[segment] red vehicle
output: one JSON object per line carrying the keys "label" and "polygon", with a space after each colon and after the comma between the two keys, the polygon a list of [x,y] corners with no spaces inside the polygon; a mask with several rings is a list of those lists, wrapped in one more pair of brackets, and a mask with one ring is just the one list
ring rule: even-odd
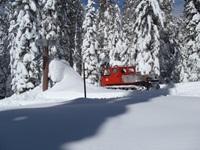
{"label": "red vehicle", "polygon": [[155,74],[145,75],[141,75],[141,73],[136,71],[136,67],[134,66],[115,66],[113,67],[107,67],[102,70],[101,83],[101,85],[107,87],[107,88],[118,89],[138,89],[138,87],[144,87],[147,89],[158,89],[159,87],[158,81],[159,82],[158,78]]}

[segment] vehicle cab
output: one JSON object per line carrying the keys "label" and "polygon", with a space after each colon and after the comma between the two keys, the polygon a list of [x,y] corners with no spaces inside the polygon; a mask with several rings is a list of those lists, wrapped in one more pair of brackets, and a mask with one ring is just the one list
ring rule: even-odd
{"label": "vehicle cab", "polygon": [[131,75],[132,77],[132,75],[136,75],[136,70],[135,66],[123,67],[115,66],[113,67],[109,67],[105,68],[102,70],[101,83],[102,86],[111,85],[122,85],[127,83],[124,79],[124,77],[127,77]]}

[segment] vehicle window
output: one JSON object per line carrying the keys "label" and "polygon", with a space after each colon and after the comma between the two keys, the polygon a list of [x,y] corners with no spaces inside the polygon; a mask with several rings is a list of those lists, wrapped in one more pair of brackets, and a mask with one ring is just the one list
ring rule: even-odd
{"label": "vehicle window", "polygon": [[117,73],[117,69],[115,68],[113,68],[112,71],[113,73]]}
{"label": "vehicle window", "polygon": [[134,68],[129,68],[129,72],[132,73],[134,73]]}
{"label": "vehicle window", "polygon": [[104,70],[104,74],[102,75],[109,76],[110,74],[110,70],[108,69],[106,70]]}
{"label": "vehicle window", "polygon": [[121,73],[126,73],[126,69],[124,67],[122,70],[121,68]]}

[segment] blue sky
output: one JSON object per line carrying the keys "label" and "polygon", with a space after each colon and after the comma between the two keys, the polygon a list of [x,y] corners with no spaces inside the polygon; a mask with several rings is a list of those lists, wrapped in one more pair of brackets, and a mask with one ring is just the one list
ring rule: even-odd
{"label": "blue sky", "polygon": [[176,16],[180,16],[182,14],[184,5],[184,0],[175,0],[175,4],[174,13]]}
{"label": "blue sky", "polygon": [[[175,2],[174,14],[177,16],[180,16],[182,13],[184,4],[184,0],[174,0]],[[88,0],[83,0],[86,5],[87,1]],[[121,2],[125,0],[120,0]]]}

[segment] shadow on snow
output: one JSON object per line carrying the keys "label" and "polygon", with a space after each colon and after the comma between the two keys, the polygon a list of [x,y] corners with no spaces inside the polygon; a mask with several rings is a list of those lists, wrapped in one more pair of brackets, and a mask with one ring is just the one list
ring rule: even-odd
{"label": "shadow on snow", "polygon": [[127,109],[126,105],[130,105],[143,102],[148,102],[150,99],[164,95],[164,96],[169,94],[169,90],[171,87],[166,88],[155,91],[134,91],[129,93],[129,96],[121,98],[115,99],[86,99],[80,98],[64,104],[57,106],[41,108],[30,108],[13,110],[9,110],[0,112],[0,150],[62,150],[62,145],[66,145],[71,142],[75,142],[85,138],[95,136],[97,133],[100,126],[104,123],[107,118],[114,117],[126,113]]}

